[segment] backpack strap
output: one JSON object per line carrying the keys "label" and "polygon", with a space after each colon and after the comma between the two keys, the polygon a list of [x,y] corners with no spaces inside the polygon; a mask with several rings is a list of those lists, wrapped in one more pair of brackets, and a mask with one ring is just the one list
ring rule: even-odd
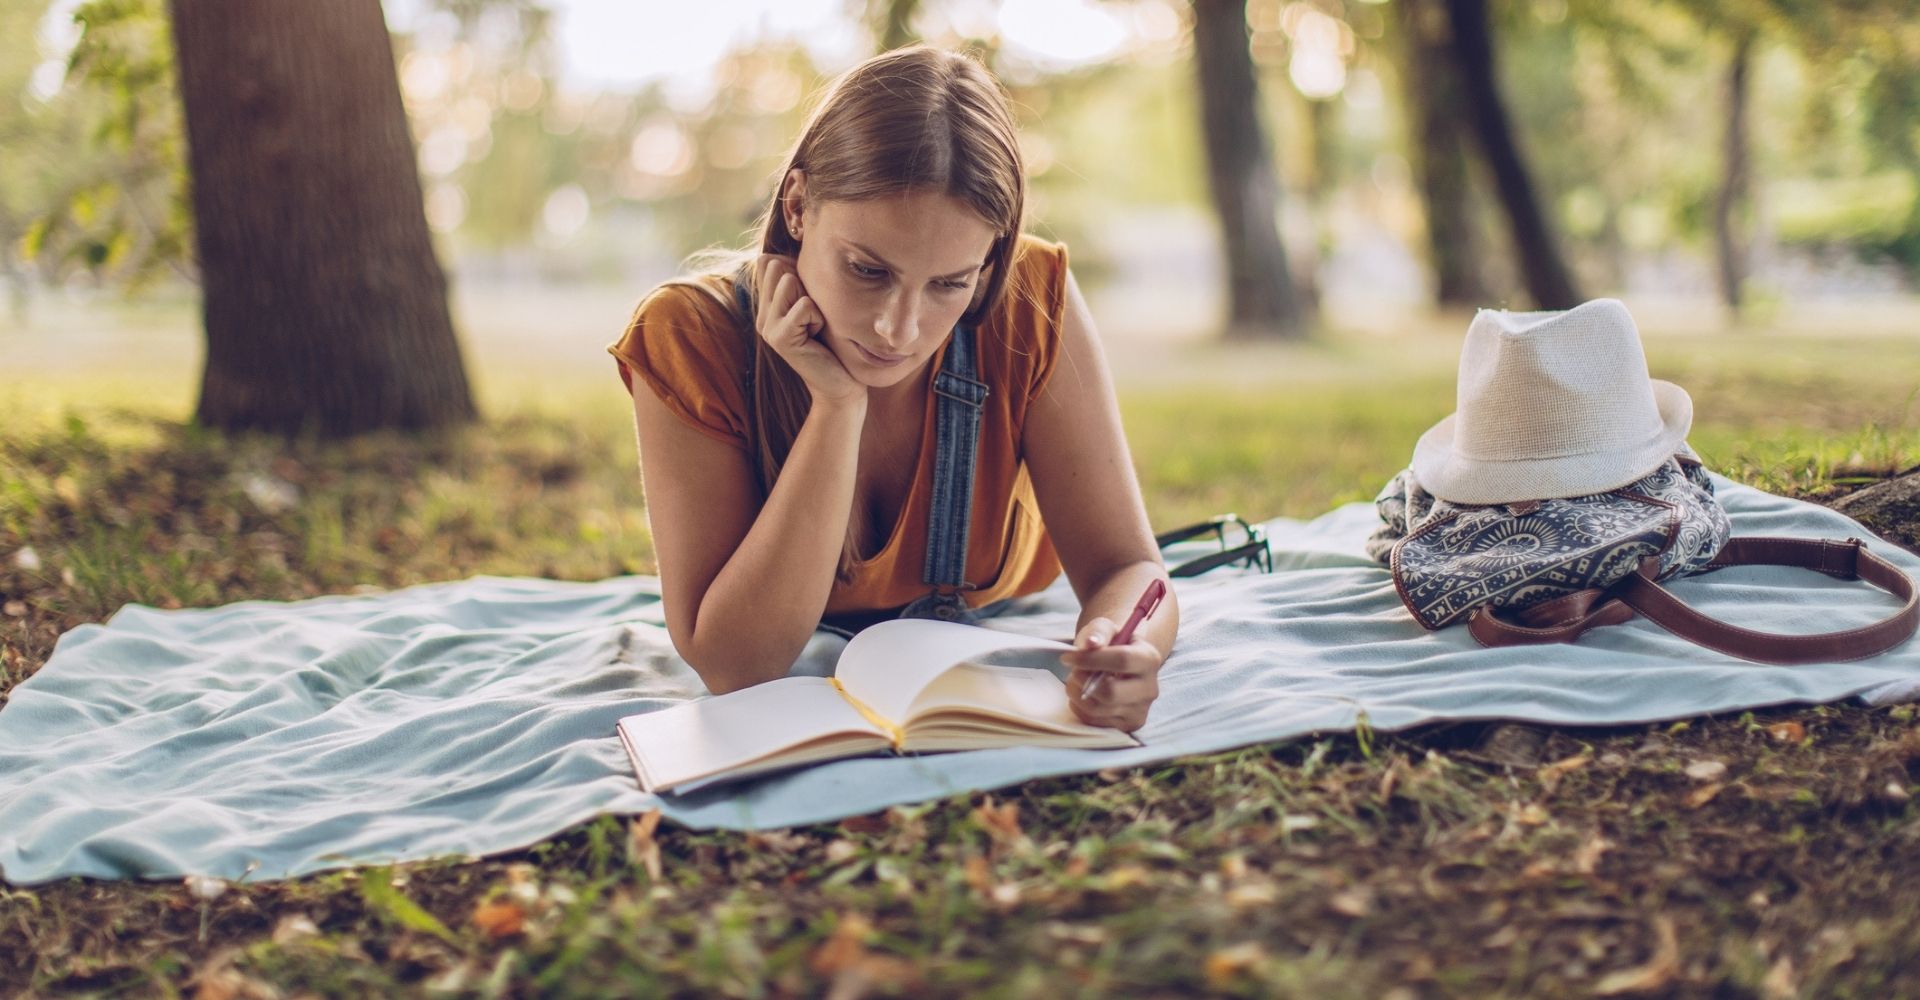
{"label": "backpack strap", "polygon": [[1635,611],[1674,634],[1728,655],[1756,662],[1785,665],[1856,660],[1881,653],[1904,642],[1920,630],[1920,599],[1912,579],[1897,567],[1869,550],[1861,539],[1815,540],[1779,537],[1731,538],[1706,570],[1739,565],[1778,565],[1814,570],[1842,580],[1863,580],[1905,601],[1900,609],[1881,621],[1850,630],[1810,635],[1785,635],[1745,629],[1701,614],[1654,581],[1659,571],[1658,556],[1650,556],[1630,575],[1610,588],[1585,590],[1520,611],[1511,622],[1483,606],[1469,619],[1469,633],[1484,646],[1569,642],[1590,627],[1629,620]]}

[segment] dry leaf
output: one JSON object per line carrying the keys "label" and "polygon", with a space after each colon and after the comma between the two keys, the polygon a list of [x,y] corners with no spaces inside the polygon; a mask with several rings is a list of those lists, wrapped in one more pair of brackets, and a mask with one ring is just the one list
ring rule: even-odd
{"label": "dry leaf", "polygon": [[1334,912],[1348,917],[1357,918],[1366,916],[1371,912],[1372,892],[1364,887],[1356,887],[1336,893],[1328,899],[1328,905]]}
{"label": "dry leaf", "polygon": [[1554,790],[1565,775],[1585,767],[1593,761],[1592,754],[1584,753],[1547,764],[1538,769],[1536,773],[1544,788],[1548,791]]}
{"label": "dry leaf", "polygon": [[1229,880],[1237,880],[1245,877],[1248,873],[1249,869],[1243,854],[1236,852],[1222,856],[1220,863],[1220,873]]}
{"label": "dry leaf", "polygon": [[1685,769],[1685,775],[1697,781],[1716,781],[1727,774],[1727,765],[1723,762],[1715,760],[1702,760],[1689,764]]}
{"label": "dry leaf", "polygon": [[1235,910],[1273,905],[1279,898],[1278,888],[1274,883],[1264,880],[1257,880],[1235,885],[1229,888],[1224,897],[1229,906]]}
{"label": "dry leaf", "polygon": [[1664,914],[1654,918],[1657,941],[1654,954],[1645,965],[1617,971],[1602,978],[1594,989],[1595,994],[1601,996],[1615,996],[1640,993],[1652,993],[1664,989],[1677,975],[1680,968],[1677,937],[1673,921]]}
{"label": "dry leaf", "polygon": [[1248,941],[1211,953],[1205,960],[1203,968],[1206,980],[1213,989],[1224,991],[1233,987],[1242,974],[1267,958],[1264,949],[1258,942]]}
{"label": "dry leaf", "polygon": [[861,914],[842,914],[830,936],[815,950],[810,960],[810,966],[815,973],[824,977],[833,976],[852,965],[865,955],[864,941],[873,929],[871,922]]}
{"label": "dry leaf", "polygon": [[305,914],[297,913],[284,916],[279,919],[271,936],[273,943],[283,947],[310,937],[318,936],[320,932],[313,920]]}
{"label": "dry leaf", "polygon": [[1790,743],[1798,743],[1806,739],[1806,730],[1802,723],[1795,721],[1784,721],[1767,726],[1768,735],[1777,742]]}
{"label": "dry leaf", "polygon": [[662,811],[655,807],[633,820],[630,825],[630,832],[632,856],[644,866],[651,880],[657,882],[662,878],[662,863],[660,847],[655,838],[655,833],[661,821]]}
{"label": "dry leaf", "polygon": [[981,804],[973,810],[972,816],[996,843],[1008,846],[1016,845],[1025,839],[1019,820],[1017,803],[1009,802],[996,806],[992,796],[987,796]]}
{"label": "dry leaf", "polygon": [[1709,802],[1719,794],[1725,787],[1724,783],[1715,782],[1697,787],[1685,798],[1685,804],[1688,808],[1697,809]]}
{"label": "dry leaf", "polygon": [[852,817],[843,820],[838,824],[842,830],[849,833],[866,834],[884,833],[891,825],[888,812],[883,810],[878,812]]}
{"label": "dry leaf", "polygon": [[1576,851],[1573,857],[1573,866],[1575,871],[1584,875],[1592,875],[1596,870],[1599,861],[1606,851],[1614,847],[1614,843],[1600,835],[1594,833]]}
{"label": "dry leaf", "polygon": [[843,839],[836,839],[828,844],[825,849],[826,859],[831,863],[839,864],[857,855],[859,851],[859,846],[849,840]]}
{"label": "dry leaf", "polygon": [[1517,811],[1515,819],[1520,824],[1530,826],[1538,826],[1546,824],[1550,818],[1548,813],[1539,803],[1529,803]]}
{"label": "dry leaf", "polygon": [[518,904],[511,901],[481,902],[474,910],[471,921],[489,939],[495,940],[520,934],[524,927],[526,913]]}
{"label": "dry leaf", "polygon": [[1789,955],[1783,954],[1770,968],[1760,985],[1760,993],[1767,1000],[1792,1000],[1800,994],[1795,979],[1793,962]]}

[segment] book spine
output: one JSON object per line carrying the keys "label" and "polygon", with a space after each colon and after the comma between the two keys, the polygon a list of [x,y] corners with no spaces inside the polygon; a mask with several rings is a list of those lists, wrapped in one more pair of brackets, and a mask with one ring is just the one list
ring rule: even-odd
{"label": "book spine", "polygon": [[838,678],[828,678],[835,690],[855,708],[863,717],[886,733],[895,752],[901,752],[904,746],[905,734],[903,729],[883,718],[870,707],[847,691]]}

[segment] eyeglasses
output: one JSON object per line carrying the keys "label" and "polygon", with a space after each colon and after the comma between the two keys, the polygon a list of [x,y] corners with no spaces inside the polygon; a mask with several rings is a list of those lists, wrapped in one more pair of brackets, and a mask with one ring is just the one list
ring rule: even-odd
{"label": "eyeglasses", "polygon": [[[1264,572],[1272,573],[1272,558],[1269,543],[1262,529],[1230,512],[1193,524],[1163,532],[1155,536],[1157,545],[1163,549],[1169,545],[1211,534],[1222,547],[1222,551],[1199,557],[1180,564],[1169,571],[1170,578],[1182,578],[1196,576],[1209,570],[1243,561],[1248,568],[1260,567]],[[1229,527],[1238,529],[1236,535],[1244,537],[1245,541],[1229,540]]]}

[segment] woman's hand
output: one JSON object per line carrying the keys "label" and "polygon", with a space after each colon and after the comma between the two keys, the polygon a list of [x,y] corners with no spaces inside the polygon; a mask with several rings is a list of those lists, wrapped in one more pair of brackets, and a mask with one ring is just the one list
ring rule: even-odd
{"label": "woman's hand", "polygon": [[762,253],[754,264],[754,277],[758,306],[756,313],[757,332],[800,375],[817,401],[847,402],[863,398],[867,387],[855,379],[820,337],[824,329],[824,318],[801,284],[792,256]]}
{"label": "woman's hand", "polygon": [[[1130,733],[1143,726],[1150,706],[1159,693],[1157,675],[1164,661],[1157,647],[1139,638],[1120,646],[1107,645],[1119,627],[1106,617],[1096,617],[1080,630],[1071,652],[1061,654],[1061,663],[1072,670],[1066,682],[1070,706],[1081,721],[1089,725],[1110,726]],[[1089,697],[1088,685],[1098,679]]]}

